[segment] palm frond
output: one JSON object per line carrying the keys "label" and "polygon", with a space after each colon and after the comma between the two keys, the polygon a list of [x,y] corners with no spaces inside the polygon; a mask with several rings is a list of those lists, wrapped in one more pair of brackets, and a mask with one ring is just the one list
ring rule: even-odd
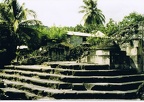
{"label": "palm frond", "polygon": [[13,12],[15,19],[18,19],[18,16],[21,11],[20,10],[20,6],[18,2],[16,1],[18,0],[13,0],[11,5],[13,10]]}
{"label": "palm frond", "polygon": [[11,13],[12,12],[8,11],[7,5],[3,4],[0,4],[0,16],[1,20],[4,20],[10,23],[11,21]]}
{"label": "palm frond", "polygon": [[35,18],[37,17],[36,12],[32,10],[28,10],[27,8],[27,13],[31,16]]}
{"label": "palm frond", "polygon": [[21,22],[18,24],[24,26],[31,25],[42,25],[42,22],[38,20],[27,20],[25,21]]}
{"label": "palm frond", "polygon": [[19,27],[20,29],[19,28],[18,32],[20,35],[19,34],[19,39],[21,39],[19,43],[21,44],[25,44],[29,46],[29,48],[33,48],[31,47],[36,48],[37,48],[39,43],[40,43],[40,37],[41,33],[36,29],[32,28],[34,27],[28,26],[21,26]]}
{"label": "palm frond", "polygon": [[85,13],[85,10],[81,10],[81,11],[78,12],[80,13]]}
{"label": "palm frond", "polygon": [[83,0],[83,1],[85,5],[80,7],[81,9],[82,7],[82,10],[78,12],[81,13],[85,13],[84,17],[83,15],[84,25],[91,24],[95,24],[93,23],[99,24],[103,24],[105,21],[105,16],[103,15],[101,10],[97,8],[97,0]]}
{"label": "palm frond", "polygon": [[15,20],[13,25],[14,31],[15,33],[17,31],[18,27],[19,23],[18,25],[18,20]]}

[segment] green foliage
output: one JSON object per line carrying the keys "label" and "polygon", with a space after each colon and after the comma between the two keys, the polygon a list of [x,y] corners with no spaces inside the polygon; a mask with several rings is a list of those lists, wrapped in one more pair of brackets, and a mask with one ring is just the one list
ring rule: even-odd
{"label": "green foliage", "polygon": [[39,65],[43,63],[44,62],[48,61],[48,57],[40,56],[36,56],[34,57],[30,57],[23,60],[22,60],[21,64],[24,65]]}
{"label": "green foliage", "polygon": [[86,40],[92,45],[97,45],[102,42],[103,39],[101,38],[94,37],[90,37]]}
{"label": "green foliage", "polygon": [[41,37],[42,44],[45,45],[48,43],[46,42],[54,42],[54,43],[58,42],[58,43],[62,42],[66,40],[66,36],[67,30],[63,27],[59,27],[53,26],[49,28],[47,27],[41,26],[36,29],[41,33],[40,37]]}
{"label": "green foliage", "polygon": [[86,32],[85,29],[85,27],[81,25],[77,25],[75,26],[73,31],[80,32]]}
{"label": "green foliage", "polygon": [[139,33],[140,21],[141,23],[144,19],[144,16],[140,14],[133,12],[134,13],[130,13],[127,17],[126,15],[122,21],[118,23],[118,31],[113,34],[112,36],[114,40],[118,42],[118,44],[124,44],[122,43],[128,42],[132,39],[133,39],[134,36],[138,38],[141,36],[140,31]]}
{"label": "green foliage", "polygon": [[[16,1],[18,0],[4,0],[4,2],[0,3],[0,40],[0,50],[6,49],[5,50],[5,52],[1,53],[0,54],[0,61],[2,66],[6,64],[10,64],[11,60],[15,58],[16,56],[16,50],[17,46],[22,45],[28,45],[29,47],[29,43],[31,46],[33,42],[34,41],[37,39],[38,32],[35,30],[30,28],[29,26],[34,25],[40,25],[41,23],[40,21],[36,20],[35,20],[36,15],[34,11],[30,10],[29,10],[26,8],[24,8],[24,4],[22,5],[18,5],[20,4]],[[29,15],[34,18],[34,20],[27,20],[27,15]],[[38,43],[34,48],[32,45],[31,49],[36,49],[38,45]],[[36,37],[35,35],[36,33]],[[35,40],[33,40],[34,38]],[[36,42],[34,43],[36,44]]]}
{"label": "green foliage", "polygon": [[66,30],[61,27],[56,27],[55,26],[51,27],[48,31],[48,36],[47,34],[48,38],[52,39],[56,41],[57,40],[62,41],[66,39]]}
{"label": "green foliage", "polygon": [[77,46],[75,47],[71,49],[70,48],[70,52],[68,56],[69,58],[69,60],[76,60],[83,54],[84,50],[85,49],[81,46]]}
{"label": "green foliage", "polygon": [[100,24],[98,25],[94,24],[90,24],[86,26],[78,25],[76,25],[73,30],[70,31],[74,31],[77,32],[90,33],[95,33],[100,30],[100,31],[105,32],[105,28],[104,25]]}
{"label": "green foliage", "polygon": [[117,32],[119,29],[119,28],[116,22],[113,21],[115,20],[110,19],[108,23],[106,24],[105,31],[108,36],[110,36]]}
{"label": "green foliage", "polygon": [[92,37],[94,38],[89,38],[88,40],[89,44],[90,42],[91,48],[108,48],[117,47],[117,44],[114,42],[115,41],[109,38],[96,38]]}
{"label": "green foliage", "polygon": [[139,22],[144,20],[144,16],[135,12],[130,13],[127,17],[126,15],[120,23],[119,21],[119,26],[121,27],[125,27],[131,25],[129,24],[134,24],[139,23]]}
{"label": "green foliage", "polygon": [[85,13],[83,17],[84,23],[85,26],[93,24],[99,25],[100,24],[104,24],[105,20],[105,16],[103,15],[101,10],[97,8],[97,1],[95,0],[83,0],[83,1],[85,5],[80,7],[82,8],[82,10],[78,12],[83,13]]}

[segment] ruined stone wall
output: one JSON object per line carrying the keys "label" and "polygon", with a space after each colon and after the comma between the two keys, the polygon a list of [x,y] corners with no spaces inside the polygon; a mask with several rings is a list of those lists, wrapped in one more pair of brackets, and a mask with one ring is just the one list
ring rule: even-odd
{"label": "ruined stone wall", "polygon": [[106,50],[91,50],[90,55],[88,57],[88,61],[87,59],[88,63],[94,63],[104,65],[109,65],[110,63],[110,51]]}
{"label": "ruined stone wall", "polygon": [[128,57],[129,56],[131,58],[130,62],[130,66],[132,67],[136,67],[134,68],[139,72],[143,72],[143,68],[144,70],[143,66],[144,62],[143,64],[144,60],[144,56],[142,55],[144,55],[142,49],[142,45],[141,40],[132,40],[132,44],[131,45],[129,41],[129,45],[127,42],[127,46],[122,46],[121,44],[121,49],[125,50]]}
{"label": "ruined stone wall", "polygon": [[130,43],[125,43],[121,45],[118,46],[120,46],[120,50],[116,50],[103,48],[104,49],[91,49],[89,50],[90,54],[88,56],[84,56],[86,57],[80,59],[79,62],[89,63],[93,63],[98,64],[106,65],[106,64],[111,66],[111,68],[115,68],[130,69],[134,69],[138,72],[140,72],[140,73],[144,71],[144,53],[142,49],[142,42],[139,40],[132,40],[132,43],[128,42]]}

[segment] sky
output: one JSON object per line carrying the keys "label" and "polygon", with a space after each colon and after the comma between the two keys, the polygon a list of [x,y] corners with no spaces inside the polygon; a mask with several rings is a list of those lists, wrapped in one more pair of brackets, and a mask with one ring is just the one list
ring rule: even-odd
{"label": "sky", "polygon": [[[54,26],[52,25],[61,26],[76,26],[76,25],[81,23],[82,18],[84,14],[78,12],[81,10],[80,7],[80,6],[84,5],[83,2],[83,0],[18,0],[20,4],[25,3],[25,7],[27,8],[35,11],[37,15],[37,19],[41,21],[46,26]],[[144,14],[144,0],[98,0],[98,5],[97,7],[103,11],[101,12],[105,15],[106,19],[106,23],[108,22],[110,18],[117,22],[121,21],[125,15],[126,16],[130,14],[128,13],[134,12],[141,13],[139,14]]]}

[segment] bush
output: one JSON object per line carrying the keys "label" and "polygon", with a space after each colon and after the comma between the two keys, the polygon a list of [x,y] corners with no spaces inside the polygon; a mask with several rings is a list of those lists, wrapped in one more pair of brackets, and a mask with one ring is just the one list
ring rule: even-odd
{"label": "bush", "polygon": [[32,57],[24,59],[21,63],[21,64],[26,65],[36,65],[34,64],[38,65],[44,62],[48,61],[48,57],[40,56],[35,56],[37,57]]}

